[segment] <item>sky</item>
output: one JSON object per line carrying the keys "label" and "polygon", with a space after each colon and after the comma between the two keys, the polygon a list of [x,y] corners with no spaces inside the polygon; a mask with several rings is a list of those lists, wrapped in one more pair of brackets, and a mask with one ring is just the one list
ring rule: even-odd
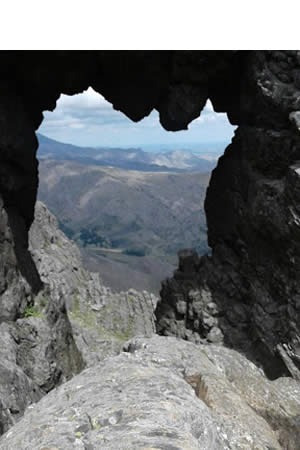
{"label": "sky", "polygon": [[50,138],[63,142],[81,146],[107,147],[138,147],[148,150],[178,149],[182,148],[194,150],[212,150],[222,147],[222,150],[231,140],[235,128],[229,124],[226,113],[215,113],[209,100],[200,116],[191,123],[188,130],[173,132],[168,132],[160,126],[158,113],[155,109],[149,116],[137,123],[133,122],[122,113],[113,109],[111,104],[91,88],[89,88],[81,94],[71,96],[61,95],[53,112],[45,111],[43,121],[38,132]]}

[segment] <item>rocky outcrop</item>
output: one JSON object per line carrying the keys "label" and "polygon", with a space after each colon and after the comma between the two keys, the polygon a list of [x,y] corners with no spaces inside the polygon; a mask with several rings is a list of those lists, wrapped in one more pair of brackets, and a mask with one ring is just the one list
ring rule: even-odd
{"label": "rocky outcrop", "polygon": [[[30,231],[30,252],[44,286],[34,299],[34,303],[24,309],[24,317],[1,324],[0,433],[5,433],[0,440],[0,448],[4,450],[74,449],[138,449],[142,448],[195,449],[282,449],[297,450],[299,441],[300,385],[295,379],[285,377],[269,382],[263,371],[239,353],[220,345],[207,345],[207,341],[221,343],[217,325],[206,340],[191,332],[183,337],[190,339],[195,335],[198,345],[171,337],[153,336],[153,315],[157,298],[145,292],[140,294],[133,290],[118,295],[103,286],[98,277],[85,271],[81,266],[78,248],[58,229],[56,219],[41,202],[37,202],[34,222]],[[192,312],[202,311],[208,328],[220,312],[207,291],[193,292]],[[194,251],[181,251],[178,275],[186,282],[189,275],[191,281],[200,262]],[[89,368],[67,381],[74,373],[65,373],[73,366],[79,371],[83,364],[75,344],[81,351],[85,363]],[[177,313],[187,314],[186,302],[177,298]],[[141,336],[126,340],[136,334],[145,334],[150,337]]]}
{"label": "rocky outcrop", "polygon": [[200,259],[192,253],[181,254],[179,268],[172,279],[165,282],[162,291],[162,300],[156,313],[158,321],[158,331],[163,334],[173,334],[196,342],[202,339],[214,342],[223,342],[228,346],[239,349],[264,366],[271,379],[287,373],[300,380],[300,355],[299,351],[300,333],[300,288],[298,276],[300,265],[299,230],[300,221],[299,196],[300,182],[298,164],[300,157],[300,144],[295,111],[299,106],[299,87],[300,52],[251,52],[246,59],[240,86],[240,103],[237,111],[239,127],[231,144],[213,172],[207,193],[205,205],[207,219],[209,244],[212,248],[212,256]]}
{"label": "rocky outcrop", "polygon": [[0,439],[0,447],[4,450],[74,449],[105,450],[158,448],[169,449],[235,450],[248,449],[282,449],[297,450],[299,446],[300,388],[298,383],[290,378],[283,378],[272,382],[267,380],[259,369],[237,352],[214,345],[197,345],[170,337],[155,336],[151,338],[135,338],[127,342],[122,353],[86,370],[50,393],[38,403],[28,408],[24,418]]}
{"label": "rocky outcrop", "polygon": [[[298,199],[299,123],[299,83],[300,55],[298,51],[231,51],[104,52],[59,52],[1,52],[0,93],[1,97],[0,188],[4,207],[1,220],[0,241],[6,247],[1,263],[12,275],[8,287],[3,280],[7,275],[1,275],[1,303],[8,304],[6,297],[20,273],[28,279],[30,295],[39,290],[39,281],[31,261],[26,257],[27,235],[33,215],[37,184],[36,140],[34,132],[41,122],[43,109],[53,109],[60,93],[71,94],[77,93],[91,86],[131,119],[137,121],[149,114],[154,107],[159,111],[161,125],[168,130],[185,129],[200,113],[208,97],[217,111],[227,112],[230,122],[239,126],[234,139],[215,169],[208,189],[206,203],[209,243],[212,248],[212,258],[204,257],[194,276],[192,289],[208,292],[219,311],[220,318],[216,327],[223,335],[225,344],[245,350],[249,356],[268,363],[267,371],[273,377],[292,371],[294,377],[298,377],[299,301],[299,205]],[[174,305],[176,291],[188,303],[189,287],[175,276],[171,290],[173,296],[163,294],[162,302],[157,312],[160,333],[169,334],[177,325],[165,322],[165,311],[172,310],[176,317],[176,323],[182,321]],[[186,321],[185,328],[205,339],[212,328],[207,331],[207,324],[201,324],[201,314]],[[15,262],[7,259],[14,250],[4,236],[7,232],[6,215],[16,243]],[[17,300],[25,303],[23,290]],[[238,316],[239,327],[235,325]]]}
{"label": "rocky outcrop", "polygon": [[[57,385],[69,379],[83,368],[82,358],[75,345],[70,324],[65,312],[61,311],[57,305],[53,305],[43,313],[35,312],[36,316],[31,316],[32,308],[25,309],[25,315],[14,322],[1,322],[0,327],[1,361],[0,366],[0,434],[7,430],[18,421],[23,414],[27,406],[38,400]],[[44,301],[45,296],[39,296],[37,300]]]}
{"label": "rocky outcrop", "polygon": [[[29,404],[38,400],[57,385],[73,376],[83,368],[83,361],[74,341],[71,327],[62,298],[55,298],[50,301],[50,291],[48,286],[42,284],[31,255],[22,240],[22,221],[20,224],[13,209],[6,211],[1,203],[1,224],[5,230],[4,238],[0,244],[2,261],[0,277],[1,281],[0,344],[0,433],[4,432],[21,417],[25,409]],[[27,265],[25,272],[18,269]]]}
{"label": "rocky outcrop", "polygon": [[[0,371],[0,434],[6,431],[21,417],[28,406],[39,399],[58,385],[74,376],[86,365],[92,365],[102,360],[105,356],[118,354],[124,341],[137,334],[152,336],[154,326],[154,310],[157,300],[155,296],[146,292],[140,293],[132,289],[126,293],[114,294],[103,285],[96,274],[91,274],[83,269],[81,265],[79,249],[58,229],[56,219],[41,202],[37,202],[35,212],[35,220],[30,230],[28,256],[38,271],[36,272],[40,283],[40,291],[33,296],[26,280],[17,270],[12,277],[12,282],[2,298],[2,321],[0,325],[0,342],[1,346]],[[8,241],[11,234],[7,231]]]}
{"label": "rocky outcrop", "polygon": [[70,323],[61,303],[52,303],[37,317],[32,305],[44,304],[49,294],[48,289],[42,283],[31,255],[28,249],[28,231],[33,218],[33,207],[36,197],[37,179],[37,161],[35,157],[37,142],[34,131],[34,121],[25,105],[23,92],[18,92],[12,80],[6,79],[1,71],[0,93],[1,103],[0,176],[0,330],[1,350],[0,373],[0,433],[4,432],[19,419],[28,405],[39,398],[59,383],[71,377],[83,367],[82,360],[73,340]]}
{"label": "rocky outcrop", "polygon": [[[3,432],[11,416],[20,414],[28,403],[63,379],[67,378],[81,367],[82,362],[73,340],[65,306],[59,291],[54,302],[47,302],[47,295],[28,249],[28,233],[33,217],[37,185],[36,139],[34,133],[41,122],[43,109],[53,109],[60,93],[75,94],[91,86],[134,121],[142,119],[155,107],[159,112],[161,123],[166,130],[184,129],[200,112],[207,98],[211,99],[215,110],[226,112],[231,122],[239,126],[234,139],[214,170],[207,193],[206,204],[209,243],[213,254],[199,259],[193,254],[183,254],[179,267],[173,278],[164,284],[161,301],[156,312],[159,333],[172,334],[196,341],[222,342],[242,351],[265,368],[270,378],[288,374],[299,379],[299,309],[300,287],[298,274],[300,267],[299,221],[299,180],[300,143],[299,139],[300,55],[297,51],[211,52],[176,52],[1,52],[0,93],[1,99],[0,180],[0,319],[6,341],[11,346],[4,357],[4,371],[16,362],[19,368],[18,386],[28,386],[28,397],[4,390],[6,397],[1,399],[0,418],[6,417]],[[41,369],[36,372],[28,361],[37,361],[40,355],[46,355]],[[34,317],[33,306],[46,316]],[[45,335],[57,345],[45,345]],[[40,336],[34,346],[30,336]],[[15,406],[16,397],[21,401]],[[7,372],[7,381],[12,373]]]}
{"label": "rocky outcrop", "polygon": [[[131,119],[137,121],[149,114],[154,107],[159,111],[161,125],[168,130],[186,129],[189,122],[198,117],[207,98],[211,99],[215,111],[227,112],[230,122],[239,126],[234,139],[214,171],[207,194],[206,207],[209,240],[213,257],[201,259],[201,269],[197,268],[191,289],[207,292],[218,308],[220,319],[215,327],[221,331],[226,344],[245,350],[250,357],[269,362],[267,369],[272,378],[287,372],[287,360],[294,376],[298,378],[299,300],[299,220],[298,187],[299,135],[299,82],[300,54],[296,51],[222,51],[82,52],[1,52],[0,93],[1,97],[0,188],[3,202],[0,243],[7,249],[1,255],[1,264],[15,281],[21,272],[29,281],[29,296],[40,288],[32,262],[26,257],[27,235],[33,215],[37,184],[36,142],[34,131],[42,121],[42,110],[53,109],[60,93],[75,94],[91,86]],[[174,296],[179,295],[188,303],[189,287],[175,276],[171,289],[173,295],[164,295],[157,315],[160,333],[169,334],[178,326],[166,321],[165,312],[172,310],[177,324],[182,320],[174,305]],[[212,328],[201,322],[201,313],[185,321],[185,328],[205,339]],[[23,283],[5,283],[6,275],[1,275],[1,302],[8,306],[9,289],[21,289],[18,301],[24,302]],[[8,233],[5,216],[10,218],[10,228],[17,244],[14,263],[8,256],[15,251],[4,236]]]}
{"label": "rocky outcrop", "polygon": [[98,274],[88,272],[82,268],[79,248],[59,230],[56,219],[42,202],[36,202],[35,220],[30,230],[30,250],[41,278],[44,283],[48,284],[50,293],[49,302],[57,302],[63,299],[72,327],[76,343],[87,365],[91,365],[101,360],[106,356],[119,353],[123,342],[138,334],[151,336],[155,330],[154,317],[154,312],[158,299],[152,294],[145,291],[140,293],[132,288],[128,292],[115,293],[109,288],[103,285]]}
{"label": "rocky outcrop", "polygon": [[83,360],[75,344],[70,323],[63,302],[49,302],[50,294],[46,285],[34,299],[34,305],[30,297],[25,297],[28,303],[23,304],[16,310],[18,318],[8,321],[3,320],[0,324],[0,344],[1,348],[0,371],[0,434],[4,432],[16,422],[23,414],[26,407],[33,402],[38,400],[57,385],[69,379],[83,368]]}

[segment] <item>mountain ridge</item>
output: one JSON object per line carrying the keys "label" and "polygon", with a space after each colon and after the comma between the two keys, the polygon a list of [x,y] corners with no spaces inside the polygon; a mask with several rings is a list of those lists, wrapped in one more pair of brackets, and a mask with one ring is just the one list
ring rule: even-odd
{"label": "mountain ridge", "polygon": [[148,171],[163,171],[186,172],[192,171],[203,172],[211,171],[215,167],[217,159],[212,153],[212,157],[202,157],[194,152],[185,150],[178,150],[162,152],[154,152],[144,151],[141,147],[136,148],[98,147],[83,147],[57,141],[37,133],[39,144],[38,155],[40,159],[48,159],[71,160],[83,163],[97,165],[118,167],[131,170]]}

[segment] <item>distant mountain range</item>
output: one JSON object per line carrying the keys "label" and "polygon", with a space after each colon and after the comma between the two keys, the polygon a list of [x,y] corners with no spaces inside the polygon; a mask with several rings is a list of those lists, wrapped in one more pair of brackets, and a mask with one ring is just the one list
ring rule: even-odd
{"label": "distant mountain range", "polygon": [[[137,149],[105,149],[83,148],[61,143],[39,135],[40,145],[38,155],[40,159],[39,169],[40,177],[38,196],[56,216],[63,231],[80,246],[85,266],[90,270],[99,272],[103,280],[115,290],[127,290],[134,284],[140,290],[144,289],[158,293],[161,280],[171,275],[177,261],[177,250],[193,246],[199,253],[207,252],[206,222],[203,205],[206,189],[210,176],[210,171],[204,171],[204,162],[209,165],[209,161],[205,161],[183,152],[147,153]],[[138,166],[139,170],[131,169]]]}
{"label": "distant mountain range", "polygon": [[38,133],[39,146],[38,155],[40,159],[71,160],[86,164],[117,167],[130,170],[149,171],[153,172],[158,171],[186,172],[188,171],[207,172],[211,171],[216,165],[216,158],[212,155],[205,157],[186,150],[179,150],[163,152],[146,152],[139,148],[107,148],[81,147],[59,142],[42,135]]}

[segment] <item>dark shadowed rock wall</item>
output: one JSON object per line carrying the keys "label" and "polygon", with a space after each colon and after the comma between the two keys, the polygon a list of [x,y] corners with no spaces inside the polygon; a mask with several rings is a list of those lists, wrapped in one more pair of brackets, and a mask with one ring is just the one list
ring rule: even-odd
{"label": "dark shadowed rock wall", "polygon": [[171,280],[165,282],[162,289],[162,300],[157,311],[158,331],[163,334],[174,334],[197,342],[200,338],[213,342],[223,342],[227,345],[240,349],[263,364],[270,377],[274,378],[287,371],[299,379],[299,357],[300,295],[298,276],[300,266],[299,227],[300,200],[299,193],[300,182],[298,164],[300,160],[299,124],[299,86],[300,52],[250,52],[244,59],[242,76],[240,80],[240,98],[237,110],[239,128],[212,175],[205,203],[207,218],[209,244],[212,248],[212,257],[205,257],[199,260],[192,252],[181,253],[179,269]]}
{"label": "dark shadowed rock wall", "polygon": [[[131,119],[138,122],[155,108],[159,111],[161,124],[165,129],[173,131],[186,128],[200,113],[208,97],[217,111],[227,112],[230,122],[239,126],[236,135],[213,173],[206,200],[209,240],[213,255],[200,260],[193,254],[182,254],[179,268],[173,279],[164,283],[161,301],[157,310],[158,331],[163,334],[172,334],[196,341],[206,339],[240,348],[253,358],[265,363],[272,378],[289,371],[294,377],[299,377],[299,309],[300,287],[297,276],[300,266],[299,224],[300,219],[298,162],[300,158],[299,134],[300,120],[300,53],[295,51],[278,52],[272,51],[234,52],[224,51],[150,51],[140,52],[96,51],[56,52],[1,52],[0,87],[1,102],[0,173],[0,192],[2,200],[0,223],[0,314],[10,315],[12,320],[16,320],[18,306],[6,306],[16,301],[24,307],[29,298],[41,289],[41,283],[27,252],[27,232],[32,221],[37,187],[36,139],[34,133],[42,120],[42,110],[53,110],[60,93],[75,94],[91,86]],[[22,283],[17,281],[19,277],[28,284],[26,296]]]}

